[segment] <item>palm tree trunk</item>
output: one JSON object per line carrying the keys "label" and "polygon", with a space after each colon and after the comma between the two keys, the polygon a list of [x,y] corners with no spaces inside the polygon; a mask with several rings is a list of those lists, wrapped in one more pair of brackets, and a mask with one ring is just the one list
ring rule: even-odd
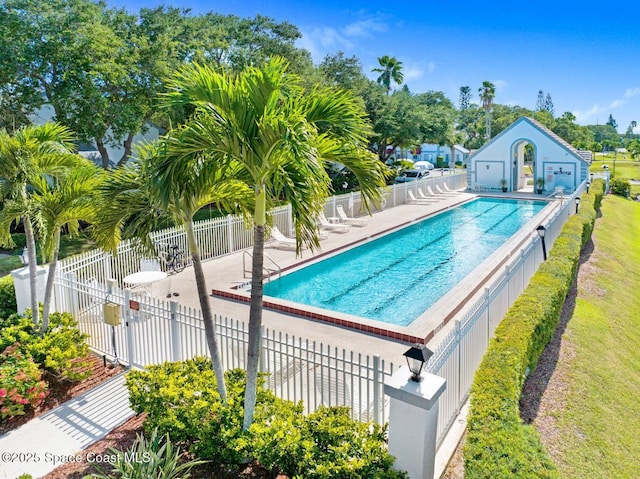
{"label": "palm tree trunk", "polygon": [[32,225],[28,216],[24,216],[23,218],[28,256],[29,281],[31,301],[32,317],[34,327],[37,328],[39,324],[39,307],[37,291],[37,262],[36,247]]}
{"label": "palm tree trunk", "polygon": [[196,280],[196,283],[205,330],[205,335],[207,343],[211,356],[213,369],[215,374],[217,385],[217,389],[222,402],[226,402],[227,394],[223,368],[222,367],[216,335],[215,324],[210,304],[198,246],[193,228],[192,220],[185,223],[188,243],[191,253]]}
{"label": "palm tree trunk", "polygon": [[246,385],[244,402],[244,414],[243,429],[247,431],[253,421],[257,395],[257,382],[261,343],[262,312],[263,302],[263,280],[265,227],[266,219],[266,205],[264,187],[256,198],[256,212],[254,216],[254,239],[253,252],[250,309],[248,332],[247,360],[246,371]]}
{"label": "palm tree trunk", "polygon": [[55,275],[59,253],[60,236],[60,232],[58,229],[55,233],[54,241],[56,246],[55,247],[52,260],[49,265],[49,269],[45,289],[42,323],[40,333],[42,334],[46,333],[48,329],[50,309]]}

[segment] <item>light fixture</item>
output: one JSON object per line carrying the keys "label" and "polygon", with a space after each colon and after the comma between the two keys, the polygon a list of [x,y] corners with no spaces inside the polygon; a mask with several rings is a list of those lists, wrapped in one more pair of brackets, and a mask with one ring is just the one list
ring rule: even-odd
{"label": "light fixture", "polygon": [[576,208],[575,212],[577,215],[579,207],[579,206],[581,199],[579,196],[576,196],[575,199],[575,204]]}
{"label": "light fixture", "polygon": [[411,380],[418,382],[421,382],[421,371],[426,363],[433,354],[434,353],[423,345],[418,343],[403,354],[406,358],[408,366],[412,374]]}
{"label": "light fixture", "polygon": [[591,185],[591,182],[586,182],[586,193],[589,193],[589,189]]}
{"label": "light fixture", "polygon": [[19,258],[23,266],[27,266],[29,261],[28,254],[28,248],[25,247],[22,252],[19,256]]}
{"label": "light fixture", "polygon": [[543,258],[546,262],[547,256],[545,240],[546,229],[543,225],[539,225],[536,229],[537,235],[541,238],[543,254]]}

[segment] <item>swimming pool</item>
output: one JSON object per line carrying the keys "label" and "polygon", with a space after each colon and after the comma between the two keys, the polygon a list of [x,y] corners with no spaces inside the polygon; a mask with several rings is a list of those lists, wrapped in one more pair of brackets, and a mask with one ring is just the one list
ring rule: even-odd
{"label": "swimming pool", "polygon": [[408,325],[442,297],[545,207],[546,202],[489,198],[479,198],[470,202],[419,222],[380,238],[308,266],[265,284],[264,293],[268,296],[402,326]]}

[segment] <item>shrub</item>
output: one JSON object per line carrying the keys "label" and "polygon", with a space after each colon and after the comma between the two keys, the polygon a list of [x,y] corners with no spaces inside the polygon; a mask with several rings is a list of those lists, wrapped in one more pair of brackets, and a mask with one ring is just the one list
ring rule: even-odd
{"label": "shrub", "polygon": [[406,473],[392,470],[393,459],[386,451],[386,429],[373,423],[361,423],[350,418],[348,407],[322,407],[305,418],[300,411],[291,411],[285,416],[278,414],[265,423],[254,423],[250,429],[252,435],[253,451],[260,464],[276,472],[280,472],[290,477],[303,477],[307,479],[352,478],[406,478]]}
{"label": "shrub", "polygon": [[113,464],[113,468],[118,475],[105,475],[100,467],[97,467],[101,474],[95,474],[91,476],[100,479],[110,479],[118,477],[132,479],[186,479],[190,477],[190,469],[207,461],[191,460],[184,462],[180,461],[181,454],[180,449],[172,445],[169,435],[161,436],[155,429],[148,440],[142,435],[137,435],[136,440],[128,451],[121,451],[114,448],[109,449],[117,459]]}
{"label": "shrub", "polygon": [[[144,371],[131,371],[127,373],[126,383],[130,393],[130,402],[132,409],[138,413],[146,412],[147,416],[143,425],[146,431],[158,430],[162,434],[168,434],[175,440],[203,459],[210,459],[222,464],[238,464],[246,457],[239,441],[246,433],[242,431],[243,413],[244,373],[238,369],[225,372],[228,396],[225,405],[220,401],[210,360],[201,356],[187,361],[150,366]],[[260,388],[256,410],[256,419],[260,418],[260,412],[265,402],[272,402],[276,399],[273,394]]]}
{"label": "shrub", "polygon": [[47,385],[41,378],[41,372],[30,356],[22,351],[19,342],[4,349],[0,356],[0,414],[2,418],[25,414],[25,408],[36,408],[43,402],[47,395]]}
{"label": "shrub", "polygon": [[84,379],[90,375],[87,362],[82,360],[90,353],[86,341],[87,336],[78,329],[76,320],[68,313],[51,313],[49,329],[44,335],[40,335],[38,330],[34,327],[29,310],[24,316],[14,314],[5,321],[0,333],[0,352],[10,345],[19,342],[23,351],[29,354],[38,365],[52,374],[62,379],[76,381]]}
{"label": "shrub", "polygon": [[588,194],[583,195],[579,212],[567,221],[549,254],[548,260],[541,265],[527,287],[510,308],[500,324],[475,375],[471,391],[471,405],[468,420],[468,437],[464,448],[465,476],[470,479],[481,478],[554,478],[558,476],[558,472],[534,429],[521,423],[519,412],[519,401],[527,371],[535,367],[540,356],[554,333],[568,292],[575,278],[582,246],[589,241],[596,217],[595,208],[602,198],[603,182],[596,181]]}
{"label": "shrub", "polygon": [[610,187],[611,193],[625,197],[629,197],[630,195],[631,187],[630,183],[627,179],[621,178],[612,178],[610,181]]}
{"label": "shrub", "polygon": [[217,392],[215,378],[209,359],[201,357],[181,362],[151,366],[144,371],[129,371],[126,377],[131,407],[138,413],[146,412],[144,427],[146,431],[158,430],[160,434],[167,434],[202,459],[209,459],[221,465],[235,465],[249,457],[257,459],[261,465],[276,473],[283,472],[291,477],[298,475],[308,478],[368,478],[393,479],[406,477],[404,473],[390,470],[394,460],[386,453],[385,428],[372,424],[365,424],[349,419],[348,408],[324,408],[305,418],[302,405],[276,398],[272,392],[264,389],[262,377],[259,385],[254,421],[248,432],[242,430],[245,375],[243,370],[232,370],[225,373],[227,384],[227,402],[222,404]]}
{"label": "shrub", "polygon": [[0,328],[2,327],[3,321],[11,315],[17,312],[17,308],[14,284],[13,279],[11,275],[8,275],[0,278]]}

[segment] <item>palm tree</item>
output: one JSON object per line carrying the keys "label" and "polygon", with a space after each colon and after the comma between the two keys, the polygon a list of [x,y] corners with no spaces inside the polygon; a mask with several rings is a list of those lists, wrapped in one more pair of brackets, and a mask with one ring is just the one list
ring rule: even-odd
{"label": "palm tree", "polygon": [[115,169],[102,185],[101,220],[94,226],[94,235],[100,246],[114,252],[121,238],[138,239],[142,248],[148,251],[154,251],[155,247],[149,234],[168,218],[184,228],[192,260],[207,342],[217,383],[217,388],[222,401],[226,400],[226,389],[213,318],[198,245],[193,226],[193,216],[199,209],[214,202],[224,206],[231,212],[236,201],[248,202],[251,198],[249,189],[244,184],[233,179],[233,167],[218,170],[197,154],[181,157],[180,172],[174,169],[172,179],[176,181],[169,187],[163,180],[163,168],[165,163],[175,163],[177,159],[164,156],[170,145],[181,142],[181,131],[155,144],[140,145],[136,153],[136,158],[126,166]]}
{"label": "palm tree", "polygon": [[245,409],[243,428],[248,429],[252,422],[255,404],[262,321],[264,244],[268,210],[277,200],[291,203],[298,252],[304,244],[312,249],[318,246],[317,218],[329,193],[330,180],[324,168],[327,161],[339,161],[353,171],[360,184],[365,208],[380,200],[384,183],[384,167],[364,147],[369,129],[357,101],[346,92],[319,88],[307,92],[299,86],[299,77],[285,73],[288,65],[281,58],[274,58],[261,67],[252,67],[235,76],[203,66],[188,66],[179,71],[170,82],[166,102],[170,106],[190,104],[196,108],[197,115],[184,130],[180,141],[168,146],[168,161],[162,168],[167,186],[174,184],[181,176],[181,164],[197,151],[204,157],[216,157],[219,161],[210,163],[212,171],[240,164],[238,175],[252,191],[253,201],[241,203],[252,217],[254,234]]}
{"label": "palm tree", "polygon": [[483,103],[483,109],[485,113],[485,120],[486,138],[488,141],[491,137],[491,113],[493,105],[493,99],[495,95],[495,85],[489,81],[483,81],[482,85],[479,89],[479,94],[481,99]]}
{"label": "palm tree", "polygon": [[34,206],[33,219],[41,240],[41,249],[43,260],[50,262],[44,294],[42,324],[40,330],[42,335],[48,330],[50,309],[52,298],[53,286],[60,248],[61,231],[66,230],[68,235],[73,236],[79,233],[80,221],[95,222],[99,212],[96,202],[96,191],[101,181],[104,170],[98,167],[88,160],[78,156],[77,165],[65,176],[56,182],[43,185],[41,191],[35,194],[33,200]]}
{"label": "palm tree", "polygon": [[390,93],[392,80],[399,85],[401,85],[404,79],[402,71],[402,62],[398,61],[395,57],[390,57],[385,55],[377,59],[381,67],[372,69],[372,72],[378,72],[380,75],[377,80],[378,83],[386,88],[388,94]]}
{"label": "palm tree", "polygon": [[33,323],[37,327],[40,320],[37,293],[37,262],[35,238],[32,226],[33,195],[44,182],[50,182],[65,174],[76,161],[76,156],[72,154],[75,147],[71,130],[57,123],[48,123],[44,125],[23,127],[11,135],[5,130],[0,130],[0,181],[2,188],[2,198],[8,201],[16,215],[0,231],[0,244],[13,245],[10,230],[13,220],[22,222],[25,232],[28,255],[28,264],[30,279],[31,304]]}

